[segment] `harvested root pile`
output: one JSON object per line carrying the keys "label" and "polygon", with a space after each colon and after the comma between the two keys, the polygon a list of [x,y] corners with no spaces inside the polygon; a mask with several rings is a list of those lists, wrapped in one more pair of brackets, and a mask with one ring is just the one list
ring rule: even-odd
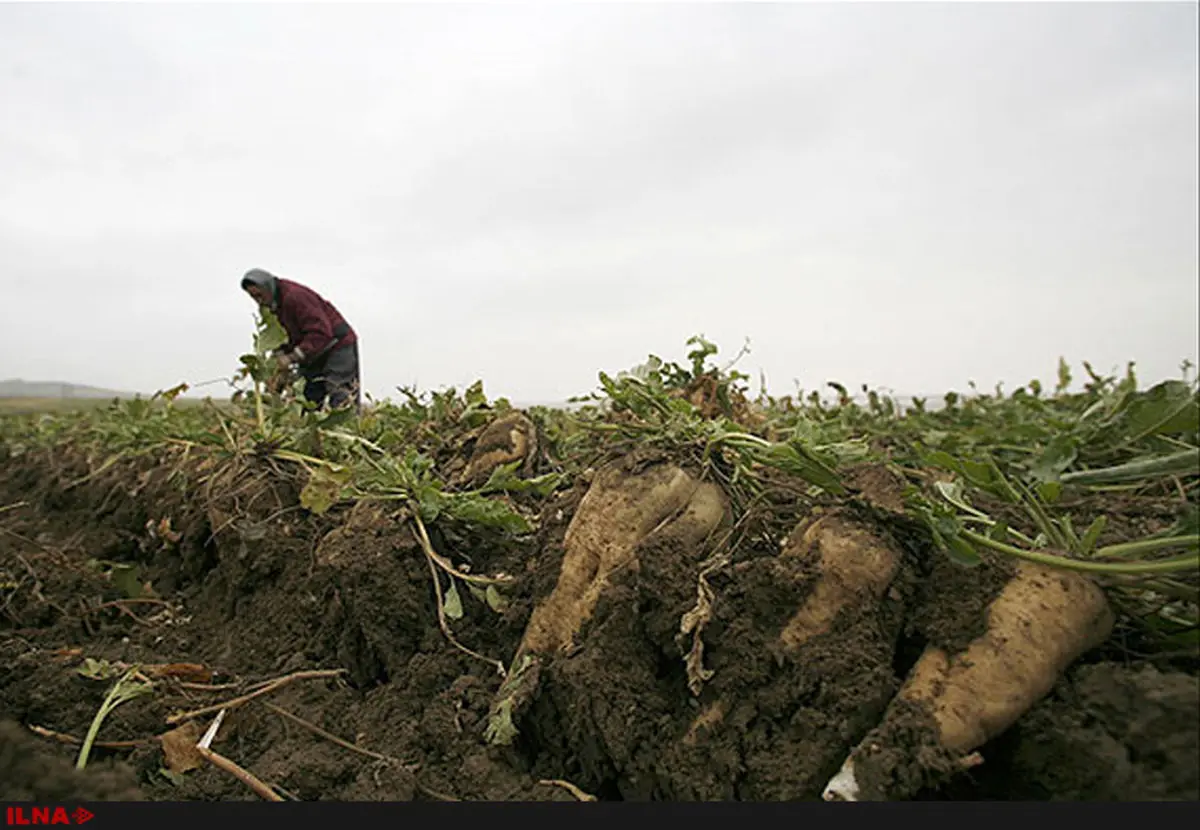
{"label": "harvested root pile", "polygon": [[[358,421],[248,397],[224,409],[122,404],[95,416],[0,423],[0,710],[18,726],[0,728],[0,763],[42,765],[47,782],[2,775],[9,796],[47,798],[59,785],[98,786],[95,798],[126,796],[129,782],[149,800],[867,800],[1007,798],[1194,799],[1200,792],[1196,624],[1197,473],[1189,465],[1195,397],[1188,389],[1094,383],[1084,395],[950,401],[943,412],[898,415],[877,399],[867,408],[748,399],[728,374],[703,366],[712,346],[697,338],[690,368],[655,360],[615,379],[602,374],[604,406],[567,414],[488,405],[480,387],[369,407]],[[1094,482],[1120,484],[1120,494],[1087,489]],[[54,762],[28,759],[33,746]]]}
{"label": "harvested root pile", "polygon": [[[566,533],[558,582],[533,610],[510,676],[492,706],[488,739],[511,744],[524,715],[537,744],[577,758],[584,786],[613,787],[624,798],[860,799],[910,797],[971,766],[972,752],[998,736],[1048,693],[1071,663],[1107,638],[1114,620],[1103,593],[1088,577],[1038,566],[986,566],[997,594],[981,619],[970,611],[947,613],[955,598],[922,592],[917,585],[931,553],[907,551],[861,509],[837,508],[800,525],[777,557],[753,558],[732,565],[712,540],[729,515],[719,489],[706,489],[673,464],[615,463],[597,475]],[[941,636],[968,642],[981,625],[988,631],[951,657],[939,644],[926,647],[906,680],[894,672],[907,617],[932,599],[959,630],[942,628]],[[829,778],[857,742],[859,746],[828,785]]]}

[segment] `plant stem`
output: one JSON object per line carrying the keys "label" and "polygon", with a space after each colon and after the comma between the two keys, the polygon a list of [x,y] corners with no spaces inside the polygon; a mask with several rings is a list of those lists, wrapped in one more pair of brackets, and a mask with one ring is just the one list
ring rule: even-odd
{"label": "plant stem", "polygon": [[501,677],[506,677],[506,670],[503,664],[499,661],[478,653],[462,645],[454,636],[446,619],[444,605],[444,599],[438,575],[438,567],[432,547],[414,504],[412,512],[414,523],[418,530],[420,543],[427,560],[434,585],[438,619],[440,628],[451,644],[461,652],[495,666]]}
{"label": "plant stem", "polygon": [[1005,544],[973,531],[964,529],[960,533],[972,542],[1001,553],[1055,567],[1074,570],[1102,573],[1132,574],[1141,573],[1160,573],[1186,570],[1200,566],[1200,556],[1181,558],[1160,562],[1126,563],[1107,563],[1076,560],[1040,551],[1028,551]]}
{"label": "plant stem", "polygon": [[263,695],[273,692],[294,681],[305,679],[322,679],[339,677],[347,672],[343,668],[332,670],[310,670],[298,671],[274,680],[256,690],[233,699],[194,710],[171,715],[166,720],[167,724],[174,725],[204,715],[224,709],[231,709],[244,704]]}
{"label": "plant stem", "polygon": [[91,723],[82,745],[76,764],[76,769],[81,770],[85,768],[90,752],[95,741],[104,718],[107,714],[107,708],[112,696],[111,690]]}
{"label": "plant stem", "polygon": [[255,394],[255,399],[256,413],[259,430],[264,436],[266,432],[264,408],[262,404],[261,383],[256,377],[254,382]]}
{"label": "plant stem", "polygon": [[105,697],[90,726],[80,751],[75,768],[81,770],[85,768],[91,750],[103,722],[109,713],[122,703],[135,697],[149,690],[148,684],[143,685],[139,682],[135,685],[130,685],[130,681],[138,674],[139,666],[133,666],[126,671],[114,684]]}
{"label": "plant stem", "polygon": [[1096,550],[1094,556],[1100,558],[1123,558],[1174,547],[1185,546],[1194,547],[1200,544],[1200,535],[1183,536],[1146,539],[1112,545]]}
{"label": "plant stem", "polygon": [[277,459],[332,468],[339,466],[334,462],[324,459],[322,459],[289,450],[276,450],[271,454]]}

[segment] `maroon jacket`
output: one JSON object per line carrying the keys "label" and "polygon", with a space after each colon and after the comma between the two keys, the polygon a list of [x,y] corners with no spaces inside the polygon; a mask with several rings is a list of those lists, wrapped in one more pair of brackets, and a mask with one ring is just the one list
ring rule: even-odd
{"label": "maroon jacket", "polygon": [[308,364],[314,356],[322,352],[336,337],[335,330],[343,326],[345,332],[338,342],[337,349],[357,343],[357,335],[334,306],[314,291],[296,282],[282,278],[276,278],[277,290],[277,318],[290,336],[286,349],[290,351],[298,347],[302,350],[304,357],[301,363]]}

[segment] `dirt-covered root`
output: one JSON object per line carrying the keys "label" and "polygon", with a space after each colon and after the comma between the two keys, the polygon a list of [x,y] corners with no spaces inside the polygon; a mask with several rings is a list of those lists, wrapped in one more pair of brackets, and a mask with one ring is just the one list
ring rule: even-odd
{"label": "dirt-covered root", "polygon": [[828,633],[836,620],[850,609],[867,612],[876,607],[894,580],[902,560],[902,554],[896,546],[883,538],[878,532],[850,519],[844,514],[835,513],[818,519],[807,528],[799,539],[789,542],[781,553],[781,558],[798,557],[819,574],[810,594],[781,632],[780,641],[785,651],[794,654],[812,639]]}
{"label": "dirt-covered root", "polygon": [[698,560],[703,558],[705,540],[730,518],[728,502],[720,488],[710,482],[703,482],[674,464],[656,463],[643,470],[632,470],[627,462],[616,462],[599,472],[586,495],[581,501],[564,538],[565,552],[555,590],[533,610],[516,661],[525,655],[552,655],[570,649],[614,575],[625,569],[639,567],[637,548],[656,534],[663,534],[692,549]]}
{"label": "dirt-covered root", "polygon": [[[580,764],[589,774],[585,788],[611,779],[613,757],[619,765],[631,750],[620,733],[630,713],[622,702],[623,691],[607,686],[605,677],[628,669],[632,676],[613,682],[640,687],[636,698],[643,711],[672,706],[667,698],[654,702],[659,654],[644,648],[648,632],[670,654],[663,669],[682,680],[685,660],[676,643],[682,616],[696,600],[697,574],[730,517],[728,502],[719,487],[699,480],[672,462],[631,458],[616,462],[601,470],[580,502],[562,541],[564,553],[555,589],[534,608],[513,663],[515,668],[497,695],[489,717],[488,741],[500,745],[512,743],[524,708],[538,695],[546,664],[555,666],[546,686],[546,711],[533,719],[557,720],[558,713],[579,721],[532,730],[548,743],[549,753],[565,759],[571,752],[559,743],[578,734],[594,742],[605,742],[607,735],[621,745],[580,749]],[[582,670],[582,682],[596,693],[612,693],[614,707],[605,713],[580,707],[573,710],[569,700],[575,696],[574,680]]]}
{"label": "dirt-covered root", "polygon": [[1115,619],[1102,588],[1085,575],[1022,562],[999,596],[988,607],[986,633],[972,641],[963,651],[951,653],[933,644],[926,648],[879,726],[864,738],[823,793],[828,800],[871,800],[908,798],[921,788],[978,762],[971,752],[1006,730],[1052,689],[1062,674],[1077,658],[1107,639]]}
{"label": "dirt-covered root", "polygon": [[[882,530],[839,510],[792,534],[782,553],[714,567],[721,555],[699,556],[695,546],[668,543],[659,533],[636,548],[637,569],[623,571],[609,582],[574,649],[548,660],[542,670],[540,692],[521,728],[542,757],[558,758],[567,777],[605,797],[632,800],[764,800],[815,799],[857,738],[875,723],[897,687],[892,660],[903,623],[904,592],[889,589],[909,567],[905,555]],[[704,682],[697,685],[689,660],[698,635],[704,643]],[[840,580],[838,590],[819,591],[826,580]],[[680,624],[701,617],[703,626]]]}
{"label": "dirt-covered root", "polygon": [[528,475],[532,472],[538,451],[538,435],[536,425],[521,410],[512,410],[497,417],[484,429],[475,442],[465,466],[460,475],[460,482],[480,486],[499,466],[518,463],[517,474]]}
{"label": "dirt-covered root", "polygon": [[300,486],[275,462],[269,459],[235,457],[212,466],[207,474],[202,493],[203,504],[213,539],[219,544],[227,539],[238,537],[262,538],[270,524],[298,509]]}
{"label": "dirt-covered root", "polygon": [[716,613],[707,633],[713,679],[678,740],[664,749],[660,769],[674,798],[764,800],[815,799],[854,741],[871,727],[897,689],[893,661],[904,618],[906,595],[902,579],[911,569],[903,551],[884,530],[848,511],[836,510],[793,531],[779,556],[745,562],[717,578]]}
{"label": "dirt-covered root", "polygon": [[93,764],[82,770],[77,770],[69,759],[13,721],[0,721],[0,800],[37,802],[122,801],[140,801],[144,798],[132,770],[125,765]]}

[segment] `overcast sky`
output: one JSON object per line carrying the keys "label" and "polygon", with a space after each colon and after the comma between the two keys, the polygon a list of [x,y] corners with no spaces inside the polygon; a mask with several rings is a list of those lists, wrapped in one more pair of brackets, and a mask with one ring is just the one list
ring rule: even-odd
{"label": "overcast sky", "polygon": [[396,397],[398,384],[434,390],[483,378],[488,395],[554,401],[596,389],[598,372],[630,368],[651,353],[683,362],[687,337],[702,332],[732,358],[748,336],[752,352],[738,366],[778,395],[835,381],[917,394],[1052,379],[1059,355],[1111,371],[1134,359],[1145,381],[1178,375],[1182,359],[1198,360],[1197,4],[809,4],[159,5],[0,4],[0,377],[57,380],[142,392],[230,376],[250,343],[254,305],[237,287],[243,271],[256,266],[310,285],[331,300],[360,332],[364,384],[375,397]]}

